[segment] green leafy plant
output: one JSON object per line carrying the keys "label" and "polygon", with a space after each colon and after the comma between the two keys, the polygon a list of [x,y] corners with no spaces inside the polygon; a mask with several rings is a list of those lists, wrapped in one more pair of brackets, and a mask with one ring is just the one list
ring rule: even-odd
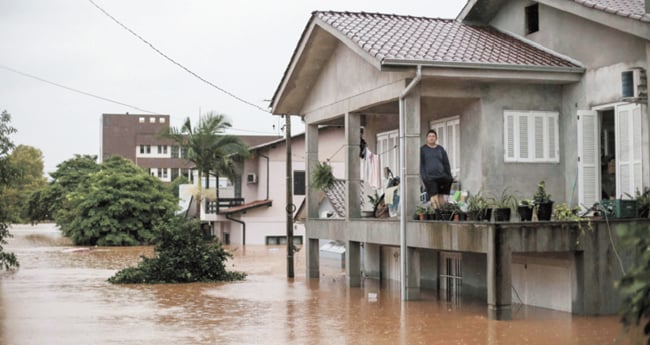
{"label": "green leafy plant", "polygon": [[543,203],[547,203],[551,201],[551,195],[546,192],[545,185],[545,181],[540,181],[538,184],[537,189],[533,197],[534,204],[538,205]]}
{"label": "green leafy plant", "polygon": [[334,183],[334,177],[332,171],[332,167],[326,162],[318,162],[312,174],[312,183],[313,187],[317,188],[322,190],[330,188]]}
{"label": "green leafy plant", "polygon": [[472,194],[468,196],[466,201],[467,205],[467,209],[470,213],[471,212],[481,211],[487,208],[489,204],[487,199],[483,196],[481,192],[480,191],[475,194]]}
{"label": "green leafy plant", "polygon": [[638,212],[639,217],[644,218],[648,218],[650,211],[650,188],[645,187],[643,192],[641,192],[637,189],[635,193],[634,199],[636,200]]}
{"label": "green leafy plant", "polygon": [[425,206],[421,205],[417,205],[416,208],[415,213],[418,215],[423,215],[427,213],[427,208]]}
{"label": "green leafy plant", "polygon": [[514,194],[510,193],[508,187],[505,187],[498,196],[491,198],[494,207],[499,208],[504,208],[515,209],[517,205],[518,201]]}
{"label": "green leafy plant", "polygon": [[[570,207],[565,203],[559,203],[554,206],[552,216],[554,220],[561,221],[573,221],[577,222],[578,227],[582,235],[585,230],[593,230],[592,224],[590,219],[586,219],[579,216],[580,208],[578,207]],[[584,225],[586,222],[586,228]]]}

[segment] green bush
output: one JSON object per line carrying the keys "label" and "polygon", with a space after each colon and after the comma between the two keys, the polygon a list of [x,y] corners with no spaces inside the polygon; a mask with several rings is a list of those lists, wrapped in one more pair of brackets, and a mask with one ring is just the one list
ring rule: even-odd
{"label": "green bush", "polygon": [[161,283],[179,283],[244,280],[246,273],[227,271],[225,265],[227,260],[233,256],[222,247],[221,242],[204,242],[199,222],[195,220],[188,220],[176,216],[172,222],[159,224],[156,229],[156,243],[155,250],[156,256],[152,258],[143,256],[137,267],[131,267],[121,270],[107,280],[115,284],[127,283],[152,284]]}

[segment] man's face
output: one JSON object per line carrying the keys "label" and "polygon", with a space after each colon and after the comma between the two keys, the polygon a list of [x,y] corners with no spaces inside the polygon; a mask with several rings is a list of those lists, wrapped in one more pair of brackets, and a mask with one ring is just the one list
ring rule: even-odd
{"label": "man's face", "polygon": [[437,138],[436,134],[432,133],[428,133],[427,136],[427,144],[430,145],[435,145],[437,140]]}

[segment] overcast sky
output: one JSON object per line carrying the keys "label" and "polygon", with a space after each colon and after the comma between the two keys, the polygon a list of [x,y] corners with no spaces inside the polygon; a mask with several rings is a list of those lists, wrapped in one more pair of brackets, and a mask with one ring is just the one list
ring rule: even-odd
{"label": "overcast sky", "polygon": [[[200,114],[210,111],[227,114],[234,129],[232,134],[265,135],[282,134],[279,130],[282,124],[279,118],[235,99],[208,85],[172,63],[109,18],[88,0],[0,0],[0,110],[7,110],[12,116],[12,125],[19,131],[10,137],[16,145],[22,144],[35,147],[43,151],[46,173],[54,171],[57,165],[75,154],[99,154],[101,136],[100,121],[102,113],[145,113],[137,109],[84,95],[12,72],[9,68],[61,85],[159,114],[170,114],[172,126],[179,126],[188,115],[194,123]],[[300,36],[313,10],[362,11],[444,18],[455,18],[465,4],[466,0],[358,0],[302,1],[136,0],[92,0],[99,6],[168,56],[215,85],[265,109],[279,83]],[[303,132],[303,126],[295,120],[292,133]]]}

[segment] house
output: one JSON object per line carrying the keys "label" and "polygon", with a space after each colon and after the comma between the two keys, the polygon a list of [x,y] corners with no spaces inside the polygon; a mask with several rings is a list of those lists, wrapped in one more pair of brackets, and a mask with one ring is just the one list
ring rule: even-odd
{"label": "house", "polygon": [[[287,180],[286,139],[280,138],[248,147],[252,155],[242,163],[242,177],[240,181],[235,181],[235,193],[233,197],[220,191],[220,201],[210,203],[214,205],[201,215],[201,220],[210,222],[212,226],[211,232],[225,243],[236,245],[248,244],[263,245],[285,244],[287,239],[287,210],[286,184]],[[320,149],[313,158],[322,161],[329,161],[335,176],[343,176],[343,151],[344,143],[343,130],[337,125],[318,128],[322,141]],[[305,134],[292,135],[291,141],[292,163],[292,218],[305,196]],[[303,224],[295,223],[294,228],[294,243],[303,244],[304,228]],[[217,203],[221,204],[218,208]]]}
{"label": "house", "polygon": [[[410,219],[420,198],[419,149],[429,128],[437,130],[440,143],[450,155],[452,171],[464,190],[497,194],[507,187],[523,196],[532,196],[538,181],[544,181],[555,202],[589,207],[601,199],[605,180],[615,181],[615,196],[621,198],[650,184],[650,131],[647,106],[646,72],[650,55],[650,6],[639,0],[539,0],[470,0],[455,20],[372,13],[317,11],[310,17],[272,100],[272,113],[303,116],[306,126],[307,177],[314,168],[320,144],[319,126],[343,123],[346,143],[344,165],[346,216],[342,219],[322,219],[318,217],[319,195],[307,182],[306,251],[308,277],[319,277],[318,244],[322,238],[346,243],[346,272],[350,286],[360,286],[363,277],[400,280],[402,299],[417,299],[421,288],[430,287],[470,295],[486,299],[489,318],[510,319],[512,303],[517,302],[587,315],[615,313],[620,299],[611,283],[619,277],[617,239],[608,240],[611,228],[634,226],[650,227],[648,220],[595,223],[593,231],[584,234],[574,227],[556,222],[523,223],[417,222]],[[401,177],[401,217],[381,221],[361,217],[361,208],[356,199],[361,187],[359,145],[361,127],[369,148],[380,153],[397,142],[398,149],[381,160]],[[614,176],[605,176],[607,163],[615,158]],[[622,265],[631,263],[630,253],[622,253]]]}

